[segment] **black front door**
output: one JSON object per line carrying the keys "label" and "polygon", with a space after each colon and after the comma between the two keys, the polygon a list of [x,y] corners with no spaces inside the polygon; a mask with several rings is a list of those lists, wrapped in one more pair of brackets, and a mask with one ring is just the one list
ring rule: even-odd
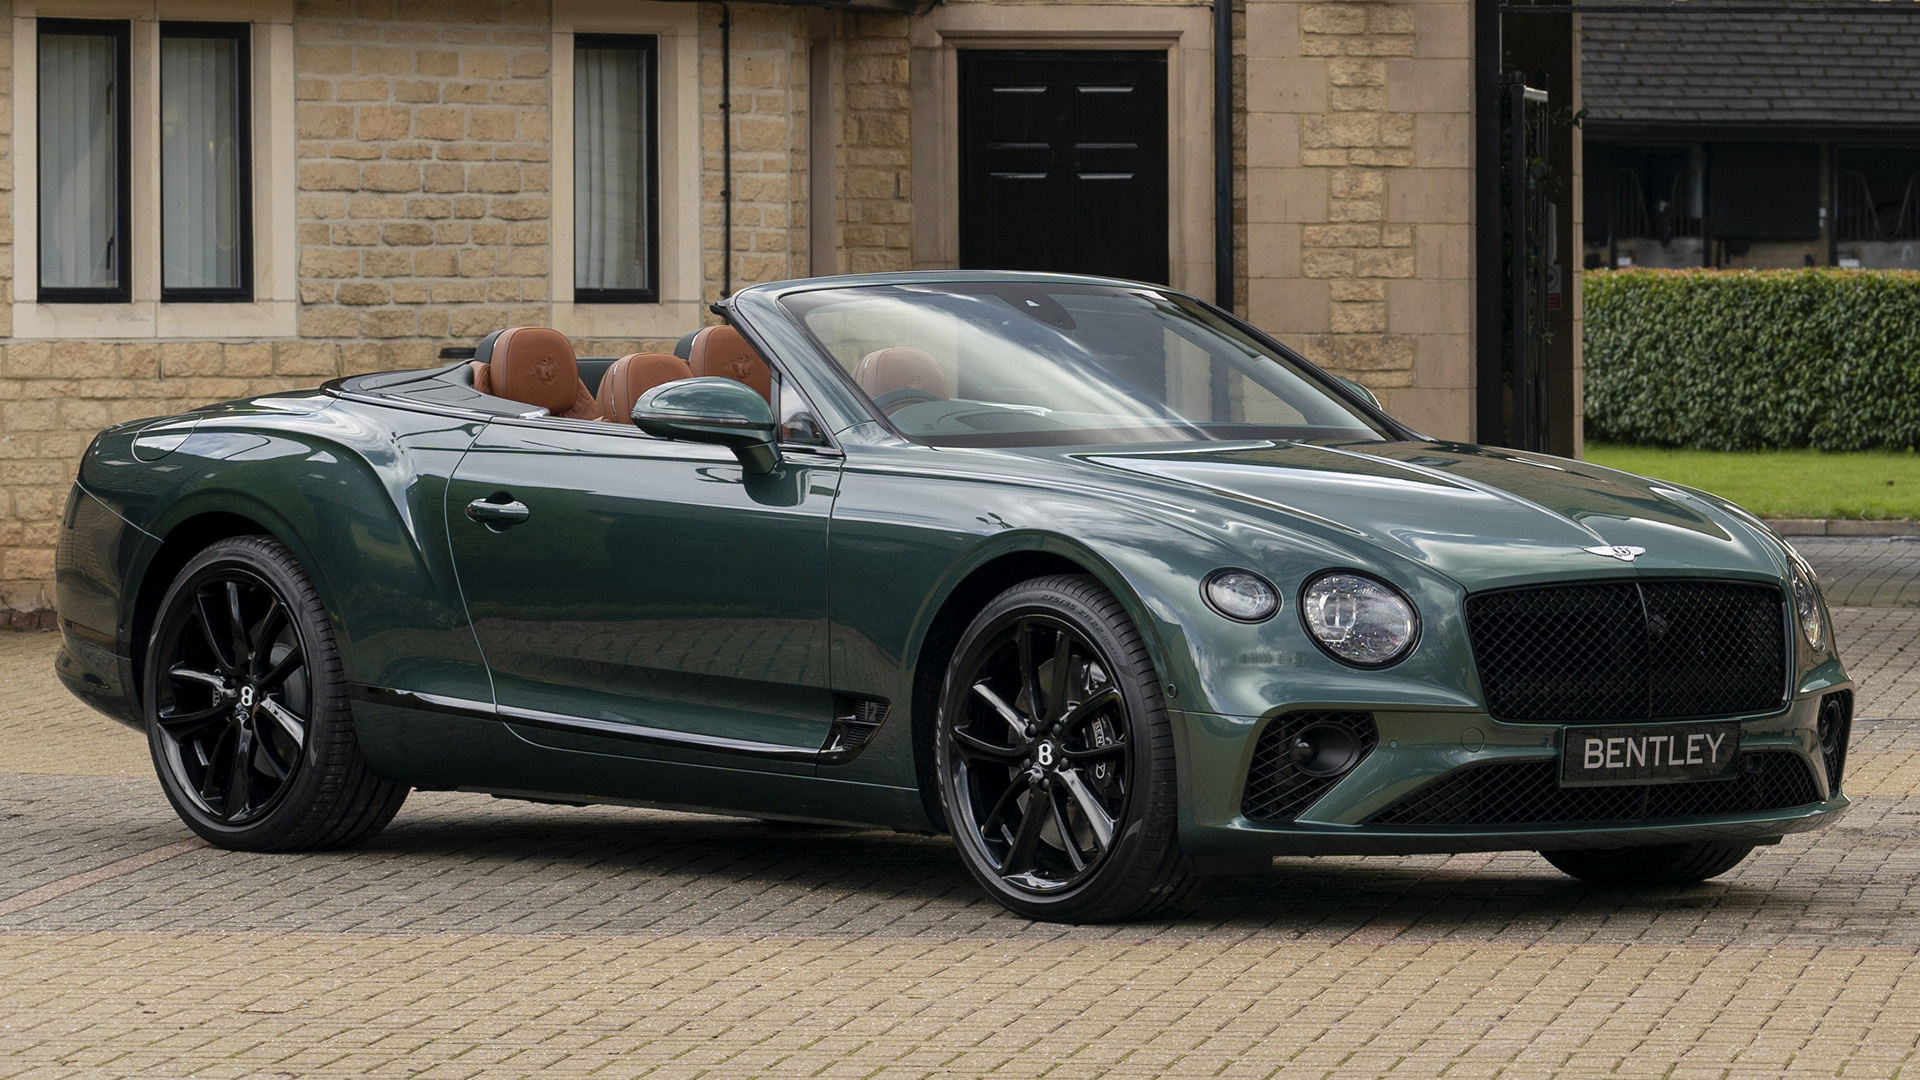
{"label": "black front door", "polygon": [[1167,65],[1165,52],[961,50],[960,54],[961,264],[967,268],[1075,272],[1165,283],[1169,275],[1168,228]]}

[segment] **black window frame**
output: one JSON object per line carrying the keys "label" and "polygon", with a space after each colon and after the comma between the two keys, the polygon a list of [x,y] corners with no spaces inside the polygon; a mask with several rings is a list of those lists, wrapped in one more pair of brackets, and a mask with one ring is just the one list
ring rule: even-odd
{"label": "black window frame", "polygon": [[[37,20],[35,43],[36,105],[35,127],[36,149],[36,203],[33,210],[36,233],[35,268],[36,302],[41,303],[128,303],[131,296],[131,133],[130,22],[122,20],[43,18]],[[44,107],[47,99],[41,42],[48,35],[112,37],[116,43],[115,86],[111,97],[117,110],[115,133],[117,147],[115,263],[117,284],[106,287],[45,286],[44,281],[44,251],[47,240],[40,202],[45,196],[37,175],[45,160],[44,131]]]}
{"label": "black window frame", "polygon": [[[162,49],[167,38],[227,39],[237,42],[236,98],[237,136],[236,146],[239,261],[239,287],[169,288],[166,284],[166,207],[163,199],[158,212],[160,299],[162,303],[251,303],[254,299],[253,143],[252,132],[252,25],[245,22],[214,22],[168,21],[160,23],[159,34]],[[163,97],[161,57],[155,54],[156,92]],[[161,138],[156,102],[156,143]],[[159,170],[165,169],[165,155],[161,152]],[[156,174],[156,182],[164,185],[164,178]]]}
{"label": "black window frame", "polygon": [[[642,145],[646,152],[643,209],[647,239],[644,261],[649,286],[641,289],[581,288],[576,273],[573,289],[573,302],[580,304],[658,303],[660,298],[659,167],[659,39],[657,35],[607,34],[575,34],[573,41],[574,55],[568,59],[578,77],[577,55],[583,49],[631,49],[639,51],[644,58],[643,84],[647,91],[646,107],[641,111]],[[565,224],[571,233],[576,254],[580,240],[577,227],[578,213],[576,200],[575,220]],[[569,132],[574,174],[577,183],[579,145]]]}

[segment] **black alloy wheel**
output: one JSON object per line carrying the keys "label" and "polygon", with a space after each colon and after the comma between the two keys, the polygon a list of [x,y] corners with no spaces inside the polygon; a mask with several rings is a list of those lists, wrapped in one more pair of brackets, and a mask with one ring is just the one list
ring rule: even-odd
{"label": "black alloy wheel", "polygon": [[1046,578],[1015,587],[991,603],[966,631],[948,674],[936,744],[944,810],[968,870],[997,900],[1020,914],[1052,920],[1093,921],[1139,917],[1178,897],[1188,879],[1174,835],[1175,798],[1170,734],[1156,679],[1142,642],[1118,603],[1089,577]]}
{"label": "black alloy wheel", "polygon": [[145,683],[150,747],[163,788],[185,823],[220,846],[256,850],[341,846],[377,832],[397,811],[408,789],[373,775],[357,753],[332,634],[311,584],[286,548],[264,537],[243,537],[217,543],[187,563],[162,602],[147,656]]}
{"label": "black alloy wheel", "polygon": [[302,762],[312,704],[306,649],[284,603],[266,582],[245,568],[227,566],[196,580],[169,634],[168,662],[160,668],[155,717],[164,763],[204,815],[225,825],[240,825],[261,817],[284,795]]}

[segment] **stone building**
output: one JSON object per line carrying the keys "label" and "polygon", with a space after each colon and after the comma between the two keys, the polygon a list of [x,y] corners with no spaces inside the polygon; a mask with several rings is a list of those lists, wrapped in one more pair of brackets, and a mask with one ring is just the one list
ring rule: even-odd
{"label": "stone building", "polygon": [[[95,430],[113,422],[375,369],[433,365],[440,350],[513,323],[556,326],[587,356],[657,347],[712,319],[705,304],[748,283],[829,273],[994,264],[1127,273],[1222,301],[1324,365],[1374,388],[1391,412],[1437,437],[1487,435],[1483,339],[1498,331],[1499,294],[1484,274],[1491,144],[1474,86],[1490,86],[1500,18],[1487,0],[1233,0],[1229,20],[1190,0],[866,0],[737,4],[592,0],[10,0],[0,104],[0,376],[0,605],[15,622],[48,619],[54,536],[75,461]],[[1568,42],[1574,16],[1554,20]]]}

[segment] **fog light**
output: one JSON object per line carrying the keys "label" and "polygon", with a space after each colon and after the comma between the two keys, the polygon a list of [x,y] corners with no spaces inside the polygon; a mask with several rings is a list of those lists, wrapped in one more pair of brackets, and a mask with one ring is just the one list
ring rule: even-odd
{"label": "fog light", "polygon": [[1295,735],[1289,748],[1289,756],[1295,768],[1308,775],[1318,777],[1338,776],[1352,769],[1362,757],[1360,744],[1351,731],[1341,725],[1322,722],[1309,725]]}

